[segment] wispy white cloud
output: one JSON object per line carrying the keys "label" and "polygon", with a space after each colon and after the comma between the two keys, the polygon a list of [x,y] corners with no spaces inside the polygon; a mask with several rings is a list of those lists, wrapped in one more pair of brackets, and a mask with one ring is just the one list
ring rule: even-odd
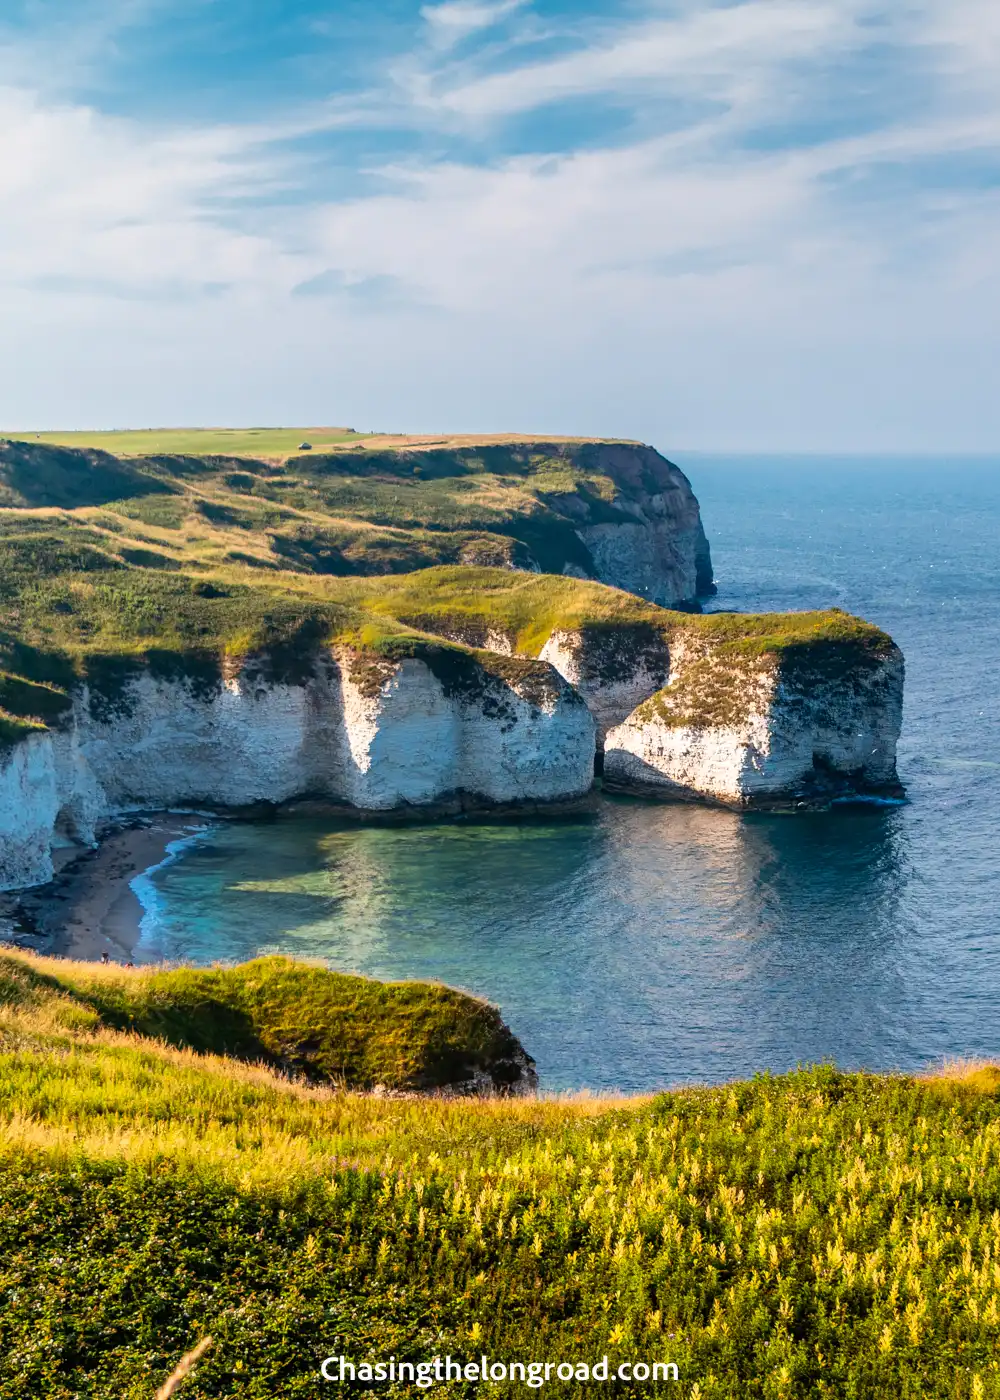
{"label": "wispy white cloud", "polygon": [[[983,0],[923,0],[889,13],[872,0],[748,0],[722,8],[693,1],[668,19],[653,10],[566,24],[561,51],[540,59],[530,44],[541,22],[528,5],[454,2],[426,7],[411,50],[386,62],[384,86],[352,96],[306,94],[254,122],[148,124],[34,90],[29,66],[0,92],[0,274],[9,308],[0,335],[0,417],[19,419],[2,393],[46,397],[28,348],[56,327],[129,343],[123,384],[173,345],[203,364],[197,387],[182,373],[156,381],[160,396],[209,394],[213,365],[220,404],[283,386],[286,419],[304,386],[338,382],[379,422],[375,402],[411,405],[410,425],[580,427],[687,440],[802,441],[813,423],[819,445],[907,434],[899,395],[910,392],[915,421],[969,421],[962,394],[979,394],[976,365],[960,380],[951,371],[959,342],[1000,352],[1000,270],[995,245],[1000,159],[1000,12]],[[522,155],[504,146],[506,125],[574,101],[607,99],[633,115],[633,131],[576,146],[566,132],[543,154]],[[392,132],[420,140],[356,162],[367,192],[333,198],[322,164],[345,131]],[[877,47],[881,85],[920,82],[921,102],[874,100],[864,58]],[[985,387],[977,400],[978,432],[1000,434],[1000,413],[985,407]],[[145,343],[142,301],[156,302],[156,344]],[[717,370],[742,355],[740,386]],[[879,420],[878,383],[895,406]],[[231,366],[218,337],[240,340]],[[491,42],[496,22],[505,21],[504,43]],[[391,349],[383,329],[395,317]]]}
{"label": "wispy white cloud", "polygon": [[431,31],[435,42],[451,45],[479,31],[491,28],[514,12],[523,8],[528,0],[495,0],[491,3],[485,3],[481,0],[444,0],[443,3],[424,6],[420,13]]}
{"label": "wispy white cloud", "polygon": [[654,90],[662,94],[690,91],[715,99],[734,100],[749,89],[758,88],[776,71],[802,58],[863,43],[850,3],[831,4],[806,0],[751,0],[725,9],[693,9],[676,19],[644,19],[617,26],[604,26],[594,41],[559,57],[523,64],[511,70],[484,75],[440,90],[436,98],[443,107],[477,117],[510,115],[568,98],[613,92],[637,102]]}
{"label": "wispy white cloud", "polygon": [[17,85],[29,82],[34,90],[51,94],[66,94],[77,84],[90,80],[120,56],[131,32],[174,8],[175,0],[77,0],[64,9],[51,6],[28,7],[28,15],[35,13],[37,23],[14,26],[11,14],[0,11],[0,81]]}

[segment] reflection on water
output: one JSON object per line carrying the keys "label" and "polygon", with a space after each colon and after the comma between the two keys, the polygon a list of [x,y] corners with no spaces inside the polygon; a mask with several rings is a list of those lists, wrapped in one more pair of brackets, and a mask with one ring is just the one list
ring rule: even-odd
{"label": "reflection on water", "polygon": [[683,1080],[725,1078],[829,1057],[844,1065],[916,1066],[947,1054],[1000,1055],[1000,804],[996,801],[1000,729],[1000,463],[727,462],[704,459],[689,464],[700,495],[720,582],[719,607],[759,611],[839,605],[881,623],[900,641],[907,658],[906,717],[899,762],[912,802],[900,808],[850,808],[823,815],[741,817],[714,809],[607,801],[595,817],[575,821],[348,830],[299,821],[223,827],[150,877],[142,955],[208,961],[281,949],[380,977],[434,977],[492,997],[537,1059],[546,1086],[642,1089]]}
{"label": "reflection on water", "polygon": [[901,867],[898,810],[868,809],[811,818],[740,817],[724,811],[613,800],[595,818],[547,823],[332,829],[313,819],[224,826],[158,875],[159,908],[148,921],[140,954],[145,958],[240,959],[270,950],[323,958],[338,968],[380,977],[429,977],[474,990],[495,999],[537,1059],[547,1086],[647,1088],[684,1079],[714,1079],[831,1056],[842,1063],[905,1063],[926,1057],[912,1033],[914,1003],[904,984],[896,930]]}

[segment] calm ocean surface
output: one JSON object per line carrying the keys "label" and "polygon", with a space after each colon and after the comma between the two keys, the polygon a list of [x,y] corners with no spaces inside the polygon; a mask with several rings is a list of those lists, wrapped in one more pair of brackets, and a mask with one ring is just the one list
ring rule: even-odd
{"label": "calm ocean surface", "polygon": [[713,607],[757,611],[841,606],[889,629],[907,656],[906,708],[899,766],[911,800],[906,805],[777,818],[609,800],[595,818],[546,823],[345,830],[308,820],[220,827],[136,884],[147,911],[139,956],[209,962],[277,951],[325,958],[334,968],[387,978],[432,977],[491,997],[537,1062],[544,1087],[643,1090],[690,1080],[714,1081],[821,1060],[873,1068],[912,1068],[952,1055],[1000,1054],[1000,461],[691,457],[680,459],[701,501],[720,588]]}

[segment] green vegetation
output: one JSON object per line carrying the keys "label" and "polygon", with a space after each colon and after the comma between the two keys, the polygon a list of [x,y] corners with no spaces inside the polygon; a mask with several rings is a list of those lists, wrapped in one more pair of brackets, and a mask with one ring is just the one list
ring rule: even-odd
{"label": "green vegetation", "polygon": [[0,670],[0,748],[13,744],[33,732],[42,730],[59,719],[71,706],[65,691],[46,685],[40,685]]}
{"label": "green vegetation", "polygon": [[[384,679],[383,662],[420,654],[448,684],[466,688],[477,665],[520,685],[532,677],[524,662],[487,655],[501,637],[520,657],[536,657],[554,630],[587,631],[590,643],[608,629],[619,637],[684,639],[685,674],[650,704],[667,724],[716,724],[744,711],[759,672],[780,663],[785,676],[844,678],[880,661],[893,647],[885,633],[841,612],[763,616],[674,614],[618,590],[562,574],[563,566],[593,569],[576,529],[581,522],[625,519],[615,495],[637,484],[655,492],[658,458],[614,458],[614,444],[596,442],[450,441],[388,444],[377,438],[329,451],[274,458],[240,458],[229,456],[148,455],[119,459],[90,446],[86,452],[32,442],[0,442],[0,667],[12,676],[65,691],[79,678],[89,679],[96,706],[121,696],[125,682],[143,666],[215,685],[226,667],[251,653],[266,653],[273,679],[306,676],[317,645],[341,642],[369,654],[372,685]],[[57,712],[10,702],[0,693],[0,742],[8,745]],[[549,573],[525,572],[540,560]]]}
{"label": "green vegetation", "polygon": [[837,608],[822,611],[767,614],[715,613],[691,617],[686,625],[691,632],[701,638],[718,653],[755,657],[765,655],[785,655],[802,647],[832,647],[843,645],[857,647],[874,656],[882,655],[892,644],[888,635],[876,627]]}
{"label": "green vegetation", "polygon": [[[811,1400],[815,1397],[988,1400],[999,1395],[1000,1069],[970,1066],[933,1079],[839,1073],[830,1067],[635,1100],[387,1100],[291,1081],[262,1066],[192,1052],[111,1027],[134,1013],[150,1029],[183,1041],[202,1017],[205,1041],[217,1039],[211,996],[199,1013],[192,981],[166,982],[159,1002],[154,973],[80,967],[10,953],[0,965],[0,1191],[0,1398],[146,1400],[184,1352],[209,1333],[216,1341],[183,1392],[193,1400],[260,1400],[318,1394],[322,1357],[426,1359],[449,1353],[464,1360],[675,1361],[681,1382],[643,1386],[644,1392],[709,1400]],[[306,1025],[315,1005],[309,986],[296,1016],[288,983],[268,1020]],[[523,1385],[448,1386],[454,1395],[522,1395]],[[387,1395],[429,1394],[407,1381],[380,1390]],[[543,1393],[579,1393],[553,1379]]]}
{"label": "green vegetation", "polygon": [[67,451],[51,447],[42,453],[18,445],[0,443],[0,507],[62,507],[67,509],[104,504],[125,496],[169,492],[169,486],[104,453]]}
{"label": "green vegetation", "polygon": [[[876,628],[839,612],[762,617],[671,613],[616,589],[574,578],[465,564],[431,567],[401,574],[390,572],[397,562],[414,564],[413,550],[433,536],[471,547],[499,537],[411,532],[388,561],[381,547],[400,533],[358,524],[308,532],[296,516],[288,527],[285,509],[243,497],[233,504],[186,496],[171,489],[96,507],[0,509],[0,667],[12,676],[65,692],[79,678],[89,679],[95,698],[120,695],[124,682],[144,666],[166,675],[181,673],[214,685],[231,660],[264,652],[273,678],[293,679],[307,675],[317,645],[340,642],[388,661],[419,654],[458,684],[464,684],[469,653],[504,640],[522,657],[536,657],[554,630],[636,629],[672,640],[682,635],[688,652],[712,657],[690,680],[703,714],[714,715],[710,693],[734,704],[732,677],[780,655],[783,665],[851,669],[884,655],[893,643]],[[52,721],[57,709],[11,703],[0,694],[4,743],[30,731],[22,721]],[[230,549],[233,533],[277,528],[268,560]],[[523,662],[479,653],[478,662],[492,672],[522,681],[531,673]],[[381,577],[338,576],[339,563],[353,551]],[[197,528],[221,535],[221,544],[208,551],[189,533]],[[668,711],[687,716],[681,688],[672,687]],[[156,513],[187,501],[185,521]],[[294,566],[309,553],[312,571],[298,573]]]}
{"label": "green vegetation", "polygon": [[45,732],[46,726],[40,722],[12,715],[0,708],[0,753],[18,743],[33,733]]}
{"label": "green vegetation", "polygon": [[432,633],[459,636],[476,645],[484,645],[489,634],[503,635],[516,651],[536,656],[555,629],[650,623],[669,632],[675,625],[685,625],[689,615],[671,613],[630,594],[595,583],[565,577],[469,567],[433,569],[402,578],[386,578],[366,585],[363,594],[368,610],[395,618],[408,626]]}
{"label": "green vegetation", "polygon": [[69,707],[69,702],[64,692],[52,686],[37,684],[0,671],[0,709],[22,718],[33,719],[42,724],[56,722]]}
{"label": "green vegetation", "polygon": [[442,986],[413,983],[380,983],[272,956],[233,968],[120,970],[87,963],[31,962],[0,956],[0,1001],[54,1008],[73,1026],[105,1027],[155,1038],[172,1045],[273,1066],[310,1081],[366,1089],[425,1090],[445,1087],[495,1072],[497,1086],[517,1078],[510,1065],[519,1048],[493,1006]]}
{"label": "green vegetation", "polygon": [[359,435],[349,428],[262,428],[241,429],[213,428],[46,432],[4,432],[0,437],[79,449],[94,449],[124,457],[164,454],[212,454],[269,458],[287,456],[297,451],[300,443],[306,441],[319,448],[359,440]]}
{"label": "green vegetation", "polygon": [[685,627],[691,656],[673,683],[639,707],[638,716],[671,727],[705,728],[737,724],[759,699],[760,687],[777,673],[789,687],[804,686],[814,690],[818,684],[862,678],[896,650],[893,640],[880,629],[836,608],[825,611],[770,615],[714,614],[691,618]]}
{"label": "green vegetation", "polygon": [[[77,526],[87,523],[180,551],[187,559],[208,565],[242,562],[248,566],[344,576],[396,573],[442,564],[535,565],[559,574],[567,564],[592,575],[594,562],[576,530],[580,524],[633,519],[614,500],[621,487],[603,458],[607,444],[575,441],[420,444],[320,430],[263,430],[109,434],[41,434],[24,441],[0,439],[0,508],[59,508],[74,512]],[[296,453],[303,434],[318,450]]]}
{"label": "green vegetation", "polygon": [[[815,1071],[639,1100],[453,1100],[406,1095],[488,1072],[501,1087],[513,1079],[518,1047],[492,1007],[442,987],[380,984],[270,957],[235,969],[119,969],[6,954],[0,966],[0,1400],[143,1400],[204,1335],[216,1340],[183,1391],[194,1400],[315,1396],[323,1356],[569,1361],[674,1361],[682,1381],[643,1388],[692,1400],[1000,1396],[1000,1071],[987,1067],[927,1081]],[[322,643],[352,645],[373,687],[400,656],[421,655],[449,689],[481,684],[482,670],[523,685],[547,674],[531,662],[555,629],[666,638],[689,658],[670,705],[716,718],[734,701],[733,680],[779,665],[832,675],[885,657],[893,643],[877,629],[839,612],[758,617],[672,613],[604,586],[558,575],[566,562],[588,567],[573,521],[614,519],[613,487],[596,444],[425,444],[389,453],[380,443],[294,457],[229,439],[203,459],[178,440],[138,443],[134,459],[0,443],[0,745],[60,720],[71,688],[86,677],[94,705],[113,704],[140,668],[210,686],[249,653],[264,654],[272,678],[301,679]],[[504,1396],[523,1386],[449,1386],[449,1394]],[[530,555],[554,573],[511,572]],[[518,656],[483,653],[501,635]],[[353,1092],[378,1085],[403,1093],[389,1098]],[[387,1395],[432,1394],[401,1381]]]}

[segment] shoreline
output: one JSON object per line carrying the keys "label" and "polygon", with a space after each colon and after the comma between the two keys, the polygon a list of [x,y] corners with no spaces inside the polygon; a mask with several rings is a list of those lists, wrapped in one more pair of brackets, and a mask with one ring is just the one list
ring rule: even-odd
{"label": "shoreline", "polygon": [[53,852],[56,875],[48,884],[0,895],[0,941],[43,955],[98,962],[106,952],[111,962],[133,963],[146,910],[133,886],[172,859],[176,843],[184,843],[223,821],[280,821],[284,818],[323,817],[349,828],[364,825],[395,827],[467,821],[506,823],[542,819],[577,819],[594,814],[600,795],[594,787],[579,798],[547,802],[483,804],[463,793],[434,804],[370,811],[326,800],[299,798],[277,806],[267,803],[221,811],[148,811],[120,817],[104,830],[95,849],[67,846]]}
{"label": "shoreline", "polygon": [[[694,805],[746,815],[796,810],[792,805],[739,807],[703,797],[696,800],[659,790],[642,790],[636,785],[598,780],[584,796],[556,801],[484,805],[463,792],[432,804],[370,812],[325,799],[298,798],[277,806],[267,803],[227,810],[150,810],[121,816],[106,828],[95,849],[67,845],[53,852],[56,875],[47,885],[0,894],[0,940],[43,955],[98,962],[105,953],[112,962],[133,963],[147,911],[134,886],[180,854],[176,849],[222,821],[279,821],[283,818],[323,817],[349,828],[360,825],[400,827],[469,821],[501,823],[593,817],[602,800],[650,802],[654,805]],[[819,809],[848,805],[897,806],[907,799],[894,793],[836,798]]]}
{"label": "shoreline", "polygon": [[141,816],[109,830],[94,850],[72,851],[49,884],[17,893],[10,906],[11,942],[46,955],[98,962],[106,952],[112,962],[133,962],[140,936],[144,909],[132,883],[170,859],[172,845],[209,829],[213,822],[199,816],[168,812]]}

